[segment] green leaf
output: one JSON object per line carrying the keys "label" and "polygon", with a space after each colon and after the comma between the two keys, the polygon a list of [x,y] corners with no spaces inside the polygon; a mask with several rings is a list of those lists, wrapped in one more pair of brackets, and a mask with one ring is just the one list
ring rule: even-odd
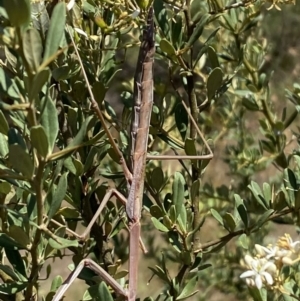
{"label": "green leaf", "polygon": [[13,295],[25,289],[28,285],[28,283],[26,282],[14,282],[10,283],[1,283],[0,288],[0,293],[7,295]]}
{"label": "green leaf", "polygon": [[212,267],[212,264],[208,263],[206,264],[204,264],[198,267],[198,271],[201,271],[209,268]]}
{"label": "green leaf", "polygon": [[79,213],[77,209],[68,207],[63,207],[57,212],[65,218],[68,219],[78,219],[79,217]]}
{"label": "green leaf", "polygon": [[26,272],[26,268],[24,264],[24,262],[21,255],[20,254],[18,250],[5,249],[5,253],[10,263],[14,269],[16,271],[26,278],[27,278]]}
{"label": "green leaf", "polygon": [[4,136],[1,132],[0,134],[0,157],[6,157],[9,151],[7,141],[6,136]]}
{"label": "green leaf", "polygon": [[37,96],[40,91],[42,91],[43,86],[47,83],[50,77],[51,72],[50,71],[47,67],[36,74],[33,79],[32,85],[30,88],[29,97],[30,101],[33,101]]}
{"label": "green leaf", "polygon": [[68,66],[62,66],[53,70],[52,73],[53,78],[57,81],[65,80],[69,78],[70,68],[70,66],[66,65]]}
{"label": "green leaf", "polygon": [[239,236],[238,240],[240,244],[245,250],[249,250],[249,240],[248,236],[244,233],[243,234]]}
{"label": "green leaf", "polygon": [[107,90],[102,82],[96,81],[93,83],[92,90],[92,91],[96,101],[98,103],[99,107],[103,101],[105,97],[106,92]]}
{"label": "green leaf", "polygon": [[46,279],[48,279],[51,274],[52,268],[51,264],[48,264],[46,268]]}
{"label": "green leaf", "polygon": [[88,14],[86,15],[92,14],[93,16],[96,12],[96,4],[92,5],[87,1],[84,1],[83,4],[82,3],[84,13]]}
{"label": "green leaf", "polygon": [[220,215],[216,210],[212,208],[211,210],[210,210],[213,217],[223,226],[224,226],[224,224],[223,219]]}
{"label": "green leaf", "polygon": [[76,171],[76,175],[80,175],[79,176],[83,174],[83,171],[84,167],[81,161],[74,158],[73,159],[73,163]]}
{"label": "green leaf", "polygon": [[153,4],[155,16],[159,26],[165,37],[168,37],[170,32],[170,23],[169,23],[167,11],[164,5],[163,1],[159,0],[154,0]]}
{"label": "green leaf", "polygon": [[93,300],[93,296],[95,296],[95,300],[98,300],[96,299],[98,292],[98,286],[99,284],[95,285],[93,285],[88,288],[84,293],[83,298],[82,296],[82,301],[86,301]]}
{"label": "green leaf", "polygon": [[295,210],[296,210],[298,211],[300,207],[300,189],[296,191],[295,194]]}
{"label": "green leaf", "polygon": [[194,289],[198,281],[198,276],[195,276],[187,282],[187,283],[183,289],[180,294],[176,299],[177,300],[183,300],[188,298],[196,294],[199,290],[194,291]]}
{"label": "green leaf", "polygon": [[3,68],[0,68],[0,86],[3,93],[8,94],[8,90],[12,87],[13,83],[13,81],[5,72]]}
{"label": "green leaf", "polygon": [[248,227],[248,216],[247,211],[242,199],[241,199],[239,195],[235,194],[234,193],[235,203],[235,207],[236,207],[239,214],[246,228]]}
{"label": "green leaf", "polygon": [[69,171],[75,175],[76,175],[77,171],[76,173],[76,168],[73,161],[73,157],[70,156],[66,158],[63,162],[64,167]]}
{"label": "green leaf", "polygon": [[187,232],[187,212],[184,204],[183,203],[180,212],[179,210],[179,214],[177,220],[177,221],[181,230],[184,234]]}
{"label": "green leaf", "polygon": [[9,276],[15,281],[19,281],[20,279],[17,274],[13,270],[11,266],[5,265],[0,264],[0,270],[7,274]]}
{"label": "green leaf", "polygon": [[[89,151],[88,155],[84,163],[84,169],[83,171],[84,173],[90,170],[94,165],[94,159],[97,154],[99,155],[99,148],[95,146],[92,146]],[[110,148],[110,147],[108,144],[107,146]]]}
{"label": "green leaf", "polygon": [[172,197],[172,201],[175,206],[176,215],[176,219],[180,213],[182,206],[184,203],[184,194],[185,190],[184,188],[185,182],[184,178],[182,174],[178,172],[175,172],[174,181],[173,180],[172,190],[173,192]]}
{"label": "green leaf", "polygon": [[185,47],[185,49],[191,48],[197,40],[198,40],[202,33],[205,25],[207,24],[210,18],[210,15],[208,14],[204,14],[201,18],[189,39]]}
{"label": "green leaf", "polygon": [[179,144],[177,140],[173,140],[169,135],[162,134],[158,134],[157,137],[158,137],[169,145],[173,148],[178,149],[182,149],[182,145],[180,143]]}
{"label": "green leaf", "polygon": [[173,228],[174,224],[168,215],[164,215],[163,218],[163,224],[170,230]]}
{"label": "green leaf", "polygon": [[[284,290],[286,293],[284,294],[283,292],[282,296],[284,301],[294,301],[295,299],[295,298],[290,296],[290,295],[295,293],[294,292],[295,287],[297,287],[294,282],[290,281],[287,281],[283,284]],[[299,291],[299,288],[298,289]]]}
{"label": "green leaf", "polygon": [[49,244],[52,248],[57,249],[62,249],[72,247],[78,247],[78,242],[75,238],[75,240],[70,240],[59,237],[56,237],[56,240],[55,240],[52,238],[49,239]]}
{"label": "green leaf", "polygon": [[182,16],[179,12],[178,14],[175,14],[171,20],[171,36],[172,46],[173,44],[176,48],[177,49],[181,48],[183,32],[182,20]]}
{"label": "green leaf", "polygon": [[20,227],[15,225],[11,225],[9,228],[9,236],[25,248],[30,244],[30,240],[28,234]]}
{"label": "green leaf", "polygon": [[276,164],[280,167],[283,168],[287,168],[289,164],[286,156],[282,150],[277,156],[275,160]]}
{"label": "green leaf", "polygon": [[43,48],[41,38],[39,32],[34,28],[29,28],[25,33],[23,37],[23,49],[25,58],[30,68],[32,73],[37,72],[41,62]]}
{"label": "green leaf", "polygon": [[[248,95],[245,97],[243,97],[242,102],[243,106],[249,110],[252,111],[258,111],[259,109],[259,107],[254,97],[252,97]],[[247,92],[249,93],[248,90]]]}
{"label": "green leaf", "polygon": [[289,198],[289,203],[293,208],[295,205],[295,193],[298,189],[297,179],[294,173],[291,169],[287,168],[284,171],[283,178],[285,186],[285,188],[288,194]]}
{"label": "green leaf", "polygon": [[268,208],[267,202],[266,201],[263,196],[262,192],[259,186],[256,182],[252,181],[251,180],[251,184],[247,186],[251,191],[253,195],[257,201],[263,208],[267,210]]}
{"label": "green leaf", "polygon": [[270,184],[266,183],[263,183],[263,194],[265,199],[269,205],[270,207],[272,203],[272,192]]}
{"label": "green leaf", "polygon": [[119,270],[121,271],[117,271],[114,275],[114,278],[117,279],[121,279],[127,276],[128,274],[128,270]]}
{"label": "green leaf", "polygon": [[275,199],[273,203],[273,209],[278,212],[282,210],[287,206],[289,206],[290,205],[286,202],[288,201],[283,190],[281,190],[276,194]]}
{"label": "green leaf", "polygon": [[19,27],[23,25],[25,26],[29,24],[31,18],[31,14],[30,1],[28,0],[3,0],[4,9],[5,8],[12,26]]}
{"label": "green leaf", "polygon": [[9,194],[10,193],[12,188],[11,189],[11,185],[7,182],[1,182],[0,185],[0,193],[4,194],[5,195]]}
{"label": "green leaf", "polygon": [[114,119],[117,119],[117,117],[116,113],[113,108],[108,101],[104,101],[104,105],[106,110],[109,115],[110,116]]}
{"label": "green leaf", "polygon": [[[195,140],[190,138],[186,138],[184,147],[186,155],[192,156],[196,156],[197,154],[196,146],[195,144]],[[191,161],[194,166],[197,166],[197,159],[192,159]]]}
{"label": "green leaf", "polygon": [[32,2],[31,5],[32,15],[33,17],[32,17],[33,27],[37,29],[41,34],[43,41],[45,38],[46,32],[48,31],[50,22],[48,12],[47,10],[45,1],[40,1],[38,2]]}
{"label": "green leaf", "polygon": [[100,297],[99,296],[99,288],[100,284],[96,284],[89,287],[85,292],[82,299],[83,301],[87,301],[91,300],[96,301],[101,301]]}
{"label": "green leaf", "polygon": [[70,148],[75,146],[79,146],[86,136],[87,131],[89,124],[93,117],[94,116],[89,116],[89,117],[85,119],[79,131],[75,137],[72,141],[68,146],[67,148]]}
{"label": "green leaf", "polygon": [[56,292],[61,285],[62,285],[63,281],[62,277],[59,274],[57,277],[56,275],[51,284],[50,292],[51,291],[52,292]]}
{"label": "green leaf", "polygon": [[0,246],[11,250],[22,249],[24,249],[23,245],[22,245],[16,241],[6,234],[4,233],[0,233]]}
{"label": "green leaf", "polygon": [[223,81],[223,73],[220,67],[217,68],[213,69],[212,71],[209,75],[207,81],[207,94],[208,100],[209,100],[213,99],[216,93],[221,86]]}
{"label": "green leaf", "polygon": [[48,142],[48,154],[51,154],[53,150],[58,133],[59,128],[58,123],[58,117],[56,108],[54,102],[51,98],[47,97],[44,97],[42,101],[42,106],[44,109],[42,112],[41,119],[41,123],[45,130],[47,136]]}
{"label": "green leaf", "polygon": [[156,264],[155,268],[151,267],[148,267],[151,271],[161,279],[167,283],[170,283],[170,279],[169,279],[167,274],[166,274],[162,268],[157,265]]}
{"label": "green leaf", "polygon": [[191,199],[192,201],[196,199],[199,195],[200,191],[200,179],[197,180],[192,183],[191,190]]}
{"label": "green leaf", "polygon": [[157,219],[155,217],[151,217],[151,219],[155,227],[160,231],[165,232],[169,232],[169,229]]}
{"label": "green leaf", "polygon": [[50,24],[46,39],[46,43],[43,61],[44,62],[56,53],[63,38],[65,28],[66,12],[65,2],[61,2],[57,4],[56,4],[53,10],[53,12],[51,17]]}
{"label": "green leaf", "polygon": [[16,144],[20,146],[23,150],[25,150],[27,149],[26,144],[24,140],[22,135],[14,128],[10,128],[8,131],[8,143],[11,145]]}
{"label": "green leaf", "polygon": [[[224,14],[222,17],[223,20],[222,19],[221,23],[224,27],[233,32],[235,31],[236,24],[237,20],[237,16],[236,16],[235,12],[233,12],[229,14]],[[222,22],[224,20],[226,22]]]}
{"label": "green leaf", "polygon": [[181,136],[182,140],[185,140],[188,127],[188,117],[187,113],[185,109],[181,103],[180,103],[176,106],[175,111],[175,120],[177,128]]}
{"label": "green leaf", "polygon": [[236,227],[236,223],[234,218],[233,217],[230,213],[226,212],[224,216],[223,217],[223,222],[225,229],[229,231],[229,232],[233,232],[234,231]]}
{"label": "green leaf", "polygon": [[209,46],[207,49],[207,53],[211,64],[211,68],[214,69],[220,67],[219,60],[218,62],[218,57],[215,50],[212,46]]}
{"label": "green leaf", "polygon": [[206,53],[209,46],[208,45],[208,44],[212,38],[214,38],[218,31],[219,31],[220,27],[219,27],[215,29],[209,36],[204,44],[201,48],[197,55],[196,60],[195,58],[193,67],[194,69],[197,65],[199,60],[200,60],[204,53]]}
{"label": "green leaf", "polygon": [[263,288],[259,290],[257,287],[250,287],[249,285],[248,289],[250,293],[250,294],[253,298],[253,300],[258,301],[267,301],[267,290]]}
{"label": "green leaf", "polygon": [[160,46],[161,50],[167,54],[170,58],[174,58],[172,57],[176,56],[176,51],[173,46],[168,40],[164,39],[163,38],[160,42]]}
{"label": "green leaf", "polygon": [[164,175],[162,169],[159,167],[155,167],[157,168],[154,168],[151,174],[151,182],[153,189],[158,193],[164,184]]}
{"label": "green leaf", "polygon": [[263,214],[257,221],[255,224],[255,230],[260,228],[269,218],[274,212],[274,210],[272,209],[270,209],[263,213]]}
{"label": "green leaf", "polygon": [[44,128],[40,125],[36,126],[35,126],[30,129],[30,137],[32,145],[37,150],[38,154],[45,158],[47,157],[48,152],[49,148],[47,136]]}
{"label": "green leaf", "polygon": [[9,161],[15,170],[21,173],[26,177],[30,179],[32,177],[34,169],[34,165],[32,160],[30,156],[20,145],[14,145],[9,145]]}
{"label": "green leaf", "polygon": [[113,301],[113,298],[105,282],[103,281],[102,281],[99,286],[98,297],[99,295],[99,300],[112,301]]}
{"label": "green leaf", "polygon": [[0,110],[0,133],[5,134],[3,135],[7,136],[9,128],[8,125],[7,121],[4,114],[2,110]]}
{"label": "green leaf", "polygon": [[60,177],[58,185],[57,185],[55,190],[53,185],[54,192],[50,194],[51,198],[52,199],[48,201],[50,206],[47,217],[48,217],[49,220],[53,217],[60,208],[62,202],[65,197],[67,190],[67,179],[68,173],[65,173]]}

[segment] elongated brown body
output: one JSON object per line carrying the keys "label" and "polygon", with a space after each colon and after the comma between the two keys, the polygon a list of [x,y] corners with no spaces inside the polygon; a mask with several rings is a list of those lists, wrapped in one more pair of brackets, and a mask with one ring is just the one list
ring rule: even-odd
{"label": "elongated brown body", "polygon": [[153,68],[155,48],[154,39],[153,7],[151,7],[148,13],[146,29],[144,29],[142,42],[140,48],[135,78],[135,91],[132,122],[131,129],[132,136],[131,155],[132,180],[127,203],[126,210],[129,221],[130,233],[130,246],[129,269],[129,290],[128,301],[134,301],[136,296],[138,276],[138,257],[139,249],[140,223],[141,207],[144,188],[144,180],[147,151],[149,127],[153,102]]}

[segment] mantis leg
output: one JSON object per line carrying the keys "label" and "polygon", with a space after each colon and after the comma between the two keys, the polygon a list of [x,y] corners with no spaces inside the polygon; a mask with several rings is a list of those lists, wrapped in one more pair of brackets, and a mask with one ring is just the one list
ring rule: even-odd
{"label": "mantis leg", "polygon": [[128,296],[127,290],[125,289],[111,276],[102,268],[96,263],[93,260],[89,259],[83,259],[76,268],[69,276],[64,282],[60,288],[57,291],[52,300],[53,301],[59,301],[67,290],[78,276],[84,267],[87,267],[93,271],[101,277],[108,284],[112,287],[117,294],[123,296],[127,299],[127,294]]}
{"label": "mantis leg", "polygon": [[[66,229],[67,232],[74,236],[80,241],[86,241],[87,238],[90,232],[93,225],[97,220],[102,211],[105,207],[107,203],[113,195],[114,196],[115,196],[121,201],[124,206],[126,206],[127,200],[122,194],[115,189],[110,189],[105,196],[102,201],[99,207],[84,232],[80,235],[75,232],[67,228]],[[140,236],[139,241],[139,243],[142,250],[145,255],[147,251],[147,250]],[[57,225],[62,226],[62,225],[54,220],[51,220],[51,222]]]}
{"label": "mantis leg", "polygon": [[[118,295],[121,295],[127,298],[128,294],[127,290],[121,287],[119,283],[101,267],[91,259],[83,259],[76,268],[69,276],[53,297],[52,301],[59,301],[67,290],[78,276],[84,267],[86,267],[92,270],[100,276],[105,282],[111,286]],[[106,194],[99,207],[83,234],[79,235],[75,232],[67,228],[67,231],[76,237],[81,241],[85,241],[90,232],[93,225],[97,220],[99,216],[109,200],[114,194],[126,207],[127,199],[119,192],[115,189],[110,189],[108,193]],[[148,252],[147,251],[144,245],[140,236],[139,237],[139,242],[140,246],[144,253]],[[53,223],[60,224],[57,222],[52,220]]]}

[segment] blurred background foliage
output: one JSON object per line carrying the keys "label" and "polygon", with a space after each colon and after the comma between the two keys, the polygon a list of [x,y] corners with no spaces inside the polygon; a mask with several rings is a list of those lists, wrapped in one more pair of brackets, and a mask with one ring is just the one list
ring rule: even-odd
{"label": "blurred background foliage", "polygon": [[[271,300],[283,298],[277,289],[252,293],[238,276],[244,271],[240,263],[246,253],[253,253],[254,245],[271,243],[286,231],[296,235],[299,223],[299,137],[298,114],[300,101],[299,66],[299,3],[254,1],[231,3],[219,0],[201,1],[155,1],[156,41],[154,105],[150,127],[149,154],[187,153],[208,153],[180,104],[181,98],[188,103],[205,137],[214,150],[214,159],[210,162],[203,160],[179,161],[151,161],[147,163],[146,188],[143,201],[142,236],[149,252],[140,259],[139,297],[166,300]],[[0,298],[4,300],[50,300],[66,275],[68,262],[77,265],[81,258],[92,257],[126,287],[126,263],[128,256],[126,218],[123,207],[114,200],[108,203],[88,241],[80,244],[65,228],[83,230],[109,188],[115,187],[127,196],[127,188],[118,158],[91,106],[87,85],[69,36],[74,37],[95,98],[103,113],[107,123],[124,156],[128,158],[129,132],[134,76],[141,31],[145,23],[146,11],[138,12],[139,2],[78,0],[71,11],[66,11],[64,4],[57,1],[1,0],[0,4],[2,55],[0,74],[1,111],[0,116],[0,201],[1,233]],[[67,297],[73,300],[98,300],[103,288],[94,274],[85,269]],[[291,284],[288,293],[299,295],[297,267],[285,272],[282,282]],[[293,300],[286,294],[283,300]]]}

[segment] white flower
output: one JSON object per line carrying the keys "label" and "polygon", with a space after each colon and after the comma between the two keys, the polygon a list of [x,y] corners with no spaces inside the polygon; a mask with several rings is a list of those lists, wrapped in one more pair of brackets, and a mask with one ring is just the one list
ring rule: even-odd
{"label": "white flower", "polygon": [[294,243],[292,239],[289,234],[285,234],[284,236],[279,238],[277,242],[276,249],[275,259],[278,260],[287,265],[292,265],[295,261],[299,260],[300,242],[300,241],[295,241]]}
{"label": "white flower", "polygon": [[289,234],[285,234],[284,236],[279,238],[277,242],[277,246],[280,248],[292,251],[294,252],[299,251],[300,247],[300,246],[297,245],[300,244],[300,241],[297,241],[293,242],[293,241]]}
{"label": "white flower", "polygon": [[75,26],[74,30],[80,34],[86,37],[87,37],[89,36],[85,33],[87,32],[85,32],[79,28],[76,28]]}
{"label": "white flower", "polygon": [[257,244],[255,244],[255,248],[257,252],[261,257],[266,257],[264,258],[268,259],[272,258],[276,256],[277,248],[275,247],[270,247],[272,246],[266,247],[262,246]]}
{"label": "white flower", "polygon": [[139,16],[140,12],[140,10],[138,9],[134,11],[131,16],[133,20],[134,19],[137,18]]}
{"label": "white flower", "polygon": [[68,4],[67,5],[67,10],[70,11],[73,7],[75,3],[75,0],[70,0]]}
{"label": "white flower", "polygon": [[274,263],[266,260],[265,258],[257,258],[259,259],[254,258],[249,255],[245,255],[245,262],[248,266],[250,270],[249,270],[245,272],[240,275],[240,278],[246,278],[246,281],[248,285],[255,286],[259,289],[261,289],[264,283],[266,283],[271,286],[274,282],[272,275],[276,272],[276,267]]}

